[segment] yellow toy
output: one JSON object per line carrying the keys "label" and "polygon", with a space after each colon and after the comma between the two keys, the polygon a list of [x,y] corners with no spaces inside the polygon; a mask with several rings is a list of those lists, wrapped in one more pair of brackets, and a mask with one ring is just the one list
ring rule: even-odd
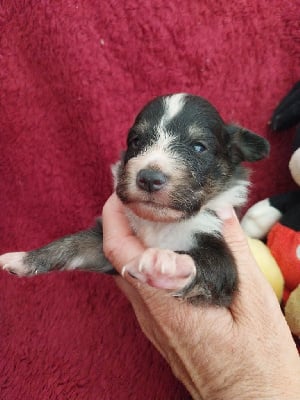
{"label": "yellow toy", "polygon": [[251,251],[258,265],[265,276],[271,285],[277,297],[279,302],[281,302],[283,294],[284,285],[284,281],[283,276],[279,267],[276,261],[267,246],[261,241],[257,239],[248,238],[248,243]]}

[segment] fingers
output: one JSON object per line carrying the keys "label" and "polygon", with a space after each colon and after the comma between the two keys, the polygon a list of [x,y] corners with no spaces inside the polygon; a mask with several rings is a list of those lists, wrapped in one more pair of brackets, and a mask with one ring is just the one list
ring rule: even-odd
{"label": "fingers", "polygon": [[229,208],[218,212],[219,217],[223,220],[223,235],[236,260],[239,279],[239,283],[238,292],[231,307],[230,307],[233,314],[244,317],[247,310],[251,313],[260,306],[266,310],[278,312],[279,308],[278,302],[274,292],[270,285],[259,268],[249,248],[246,237],[240,225],[237,217],[233,209]]}
{"label": "fingers", "polygon": [[[264,293],[264,298],[269,295],[272,304],[274,293],[258,267],[251,253],[245,236],[234,212],[232,208],[225,208],[219,211],[219,216],[223,221],[223,235],[236,260],[239,279],[239,291],[236,297],[240,301],[240,310],[245,306],[245,302],[252,302],[255,297],[255,293]],[[108,200],[104,207],[102,216],[103,220],[103,224],[104,240],[103,244],[105,255],[118,271],[121,275],[124,266],[132,266],[133,260],[140,260],[146,249],[143,245],[130,229],[124,206],[114,193]],[[160,290],[155,290],[135,279],[127,273],[125,276],[126,280],[136,289],[142,297],[151,298],[154,292],[159,296]],[[154,286],[169,288],[169,281],[166,286],[164,274],[161,274],[164,279],[163,284],[159,280],[159,284]],[[137,273],[145,272],[142,268],[139,272],[139,264],[137,264]],[[150,262],[151,270],[154,268]],[[140,280],[144,282],[145,278]]]}
{"label": "fingers", "polygon": [[260,272],[258,267],[252,255],[248,245],[246,237],[243,231],[236,215],[232,207],[228,207],[218,211],[218,216],[222,219],[223,223],[223,236],[234,256],[236,261],[239,274],[242,273],[243,277],[246,274],[251,276],[255,275]]}
{"label": "fingers", "polygon": [[[114,193],[107,201],[104,206],[102,215],[103,231],[103,247],[105,255],[121,275],[125,265],[126,266],[131,265],[141,258],[146,249],[136,236],[133,233],[130,228],[124,208],[121,202]],[[166,293],[144,284],[127,273],[123,276],[133,289],[129,291],[129,285],[122,285],[122,278],[117,279],[118,286],[121,287],[126,296],[134,303],[139,303],[138,298],[133,298],[134,291],[138,291],[143,298],[148,299],[158,296],[166,297]],[[168,293],[168,297],[173,300],[173,299]]]}
{"label": "fingers", "polygon": [[135,235],[133,233],[129,226],[128,219],[125,212],[124,207],[114,192],[110,197],[104,206],[102,215],[103,229],[103,249],[106,256],[115,268],[121,273],[123,266],[129,263],[134,258],[142,254],[145,248]]}

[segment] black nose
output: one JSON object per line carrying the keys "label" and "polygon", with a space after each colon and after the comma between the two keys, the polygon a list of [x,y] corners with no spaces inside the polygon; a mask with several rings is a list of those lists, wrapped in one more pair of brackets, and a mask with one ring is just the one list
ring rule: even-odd
{"label": "black nose", "polygon": [[167,182],[167,178],[162,172],[154,170],[148,169],[143,169],[138,172],[136,180],[137,186],[141,189],[145,191],[150,192],[159,191],[166,183]]}

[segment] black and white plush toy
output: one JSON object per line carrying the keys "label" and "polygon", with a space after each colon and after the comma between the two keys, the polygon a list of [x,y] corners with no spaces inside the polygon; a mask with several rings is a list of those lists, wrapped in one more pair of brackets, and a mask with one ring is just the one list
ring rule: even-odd
{"label": "black and white plush toy", "polygon": [[296,336],[300,337],[300,124],[300,82],[298,82],[281,102],[274,112],[271,122],[272,129],[276,131],[281,131],[289,128],[297,124],[296,133],[292,154],[289,163],[289,167],[291,174],[299,189],[297,190],[273,196],[257,203],[248,210],[242,221],[242,225],[244,230],[250,237],[260,239],[267,238],[267,244],[271,252],[278,264],[283,275],[285,285],[283,299],[285,306],[285,314],[291,330]]}

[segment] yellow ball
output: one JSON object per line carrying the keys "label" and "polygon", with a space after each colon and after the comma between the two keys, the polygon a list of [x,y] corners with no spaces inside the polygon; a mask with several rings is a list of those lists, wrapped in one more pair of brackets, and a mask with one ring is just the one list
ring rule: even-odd
{"label": "yellow ball", "polygon": [[279,301],[281,301],[283,292],[284,282],[283,276],[279,267],[276,261],[272,255],[268,247],[261,241],[257,239],[248,238],[248,243],[251,251],[258,265],[265,276],[271,285]]}

